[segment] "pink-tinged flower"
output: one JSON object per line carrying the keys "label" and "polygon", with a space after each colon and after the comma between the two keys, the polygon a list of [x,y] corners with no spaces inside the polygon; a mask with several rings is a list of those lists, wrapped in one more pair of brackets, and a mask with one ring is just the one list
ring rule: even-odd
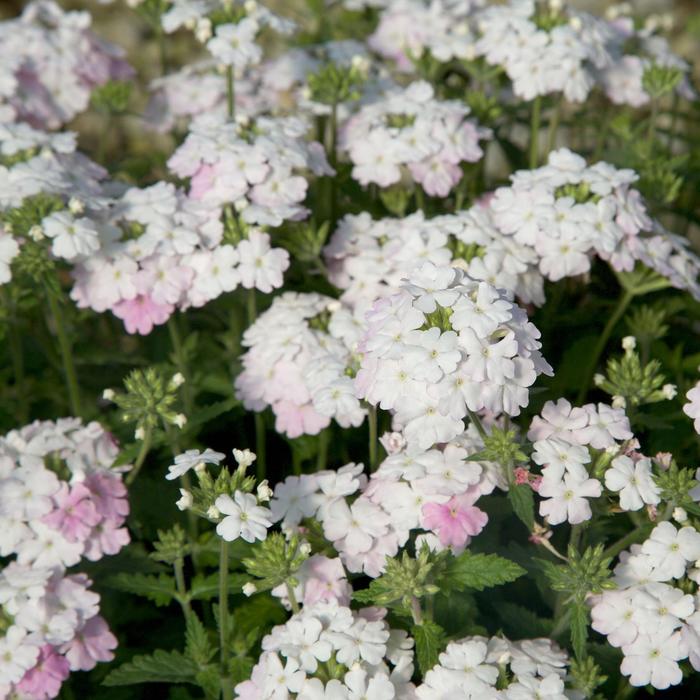
{"label": "pink-tinged flower", "polygon": [[123,320],[127,332],[133,334],[148,335],[155,325],[160,325],[166,322],[174,310],[174,306],[170,304],[157,304],[146,294],[141,294],[132,300],[124,300],[116,304],[112,309],[113,314]]}
{"label": "pink-tinged flower", "polygon": [[114,521],[118,526],[124,521],[129,512],[129,503],[127,497],[127,490],[120,476],[111,473],[101,472],[94,472],[86,476],[84,484],[90,491],[92,500],[98,512],[104,519]]}
{"label": "pink-tinged flower", "polygon": [[33,700],[48,700],[58,696],[62,683],[69,675],[70,671],[69,664],[65,657],[57,653],[56,649],[50,645],[43,645],[36,666],[28,671],[18,684],[17,689],[24,698],[25,694]]}
{"label": "pink-tinged flower", "polygon": [[422,507],[423,523],[424,528],[436,531],[443,546],[462,547],[466,545],[470,537],[479,534],[488,521],[488,515],[473,504],[479,494],[470,494],[468,491],[465,495],[452,497],[446,504],[428,503]]}
{"label": "pink-tinged flower", "polygon": [[514,469],[515,483],[519,485],[528,484],[529,482],[529,478],[530,474],[528,470],[521,467]]}
{"label": "pink-tinged flower", "polygon": [[104,555],[114,555],[130,542],[129,530],[125,527],[120,527],[121,522],[109,520],[104,520],[95,527],[85,545],[83,556],[92,561],[97,561]]}
{"label": "pink-tinged flower", "polygon": [[57,509],[43,517],[43,522],[57,529],[69,542],[83,541],[88,538],[93,527],[99,523],[101,516],[97,510],[91,498],[91,492],[83,483],[77,483],[70,490],[67,484],[63,483],[58,493],[54,495]]}
{"label": "pink-tinged flower", "polygon": [[107,662],[113,660],[114,655],[111,651],[117,647],[117,639],[111,632],[105,620],[100,616],[94,616],[87,621],[72,640],[61,647],[60,651],[64,653],[70,665],[70,669],[74,671],[79,670],[88,671],[95,667],[98,662]]}
{"label": "pink-tinged flower", "polygon": [[310,403],[300,406],[291,401],[284,400],[276,402],[272,407],[276,417],[275,429],[291,438],[295,438],[304,434],[315,435],[329,425],[331,418],[319,415]]}

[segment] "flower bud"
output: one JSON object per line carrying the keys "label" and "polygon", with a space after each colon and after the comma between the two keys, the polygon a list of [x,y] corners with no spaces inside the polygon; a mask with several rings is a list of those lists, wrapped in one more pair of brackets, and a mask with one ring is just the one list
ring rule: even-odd
{"label": "flower bud", "polygon": [[242,585],[242,591],[245,596],[249,597],[257,592],[257,588],[255,584],[251,582]]}
{"label": "flower bud", "polygon": [[302,554],[306,556],[307,556],[311,554],[312,549],[311,545],[307,542],[302,542],[299,548],[299,549]]}
{"label": "flower bud", "polygon": [[256,460],[256,454],[248,449],[241,450],[233,448],[232,453],[235,460],[241,469],[245,470],[249,466]]}
{"label": "flower bud", "polygon": [[257,498],[259,502],[266,502],[270,500],[273,494],[273,492],[269,485],[268,481],[264,480],[258,485],[257,490]]}
{"label": "flower bud", "polygon": [[577,32],[581,30],[583,25],[581,20],[579,16],[574,16],[569,19],[569,25],[573,30]]}
{"label": "flower bud", "polygon": [[594,376],[593,380],[595,385],[598,386],[605,382],[605,377],[604,375],[600,373],[596,373]]}
{"label": "flower bud", "polygon": [[40,225],[33,225],[28,232],[29,237],[33,240],[38,242],[44,239],[45,235],[43,229]]}
{"label": "flower bud", "polygon": [[191,493],[185,489],[181,488],[180,489],[181,498],[177,502],[176,500],[176,505],[179,510],[184,511],[191,507],[193,503],[193,497]]}
{"label": "flower bud", "polygon": [[195,473],[199,476],[206,472],[206,466],[205,462],[201,461],[195,465],[194,469]]}
{"label": "flower bud", "polygon": [[76,197],[70,197],[68,204],[68,208],[71,213],[75,215],[80,215],[84,213],[85,209],[85,205],[83,201]]}
{"label": "flower bud", "polygon": [[173,421],[175,425],[181,429],[182,429],[187,422],[187,417],[183,414],[181,413],[176,415]]}
{"label": "flower bud", "polygon": [[136,430],[134,435],[135,439],[140,441],[144,440],[145,436],[145,429],[141,426],[136,429]]}
{"label": "flower bud", "polygon": [[206,513],[209,518],[213,520],[217,520],[221,517],[221,513],[218,508],[214,505],[213,505],[208,508],[208,509]]}
{"label": "flower bud", "polygon": [[624,409],[626,406],[626,400],[623,396],[615,395],[612,399],[612,407],[618,409]]}
{"label": "flower bud", "polygon": [[677,386],[669,383],[662,386],[662,392],[665,398],[669,400],[673,399],[677,394]]}
{"label": "flower bud", "polygon": [[680,507],[676,507],[673,511],[672,516],[675,521],[679,523],[683,523],[688,520],[688,516],[687,512],[684,508]]}
{"label": "flower bud", "polygon": [[636,338],[633,336],[625,336],[622,341],[622,346],[625,351],[629,352],[633,351],[636,347]]}
{"label": "flower bud", "polygon": [[196,39],[202,43],[204,43],[210,39],[213,33],[211,21],[207,18],[201,18],[197,23],[195,31],[195,35]]}
{"label": "flower bud", "polygon": [[178,372],[172,377],[171,382],[174,387],[175,388],[179,388],[181,385],[185,383],[185,379],[182,373]]}
{"label": "flower bud", "polygon": [[106,401],[113,401],[116,395],[115,391],[112,389],[107,388],[109,389],[105,389],[102,393],[102,398]]}

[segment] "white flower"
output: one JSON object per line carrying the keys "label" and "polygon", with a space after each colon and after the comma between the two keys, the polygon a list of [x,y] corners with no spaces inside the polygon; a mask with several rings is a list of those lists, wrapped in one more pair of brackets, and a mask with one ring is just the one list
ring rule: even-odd
{"label": "white flower", "polygon": [[207,42],[207,48],[218,61],[228,66],[234,66],[241,68],[258,63],[262,55],[262,48],[254,42],[259,28],[257,23],[250,18],[246,17],[236,24],[228,23],[216,27],[215,36]]}
{"label": "white flower", "polygon": [[602,488],[600,482],[595,479],[578,480],[573,474],[566,474],[562,480],[550,480],[545,477],[540,484],[539,495],[547,499],[540,503],[539,512],[552,526],[567,521],[572,524],[577,524],[590,519],[592,514],[587,498],[601,496]]}
{"label": "white flower", "polygon": [[225,455],[207,448],[203,453],[196,449],[191,449],[175,457],[174,464],[170,465],[168,473],[165,478],[168,480],[173,480],[180,477],[200,463],[208,463],[217,465],[224,459]]}
{"label": "white flower", "polygon": [[628,676],[630,684],[634,686],[643,686],[649,684],[658,689],[662,690],[681,682],[683,674],[677,662],[687,656],[687,650],[678,631],[664,634],[641,635],[632,643],[623,647],[624,658],[620,667],[623,675]]}
{"label": "white flower", "polygon": [[181,498],[177,502],[176,500],[176,505],[179,510],[184,511],[191,507],[193,503],[193,497],[191,493],[185,489],[181,488],[180,489]]}
{"label": "white flower", "polygon": [[215,502],[215,506],[226,516],[217,526],[216,531],[225,541],[232,541],[240,537],[246,541],[251,543],[256,540],[265,540],[267,535],[267,528],[272,526],[272,514],[269,509],[257,505],[257,500],[253,495],[244,493],[240,491],[236,491],[233,499],[225,494],[218,497]]}
{"label": "white flower", "polygon": [[55,256],[71,260],[80,257],[88,256],[98,250],[100,246],[99,234],[93,222],[86,218],[75,219],[68,212],[62,211],[54,213],[43,219],[42,224],[45,235],[53,239],[52,250]]}
{"label": "white flower", "polygon": [[5,631],[4,636],[0,640],[0,677],[3,683],[18,683],[27,671],[34,666],[39,655],[39,646],[27,639],[27,631],[15,624]]}
{"label": "white flower", "polygon": [[241,469],[245,469],[252,464],[256,459],[256,454],[248,449],[241,450],[234,448],[232,451],[235,460]]}
{"label": "white flower", "polygon": [[653,480],[651,466],[651,460],[647,458],[638,459],[635,463],[629,456],[621,455],[613,460],[610,467],[605,473],[605,484],[608,489],[619,493],[621,507],[627,511],[635,511],[641,509],[645,503],[654,505],[660,503],[660,489]]}
{"label": "white flower", "polygon": [[642,552],[652,558],[655,567],[664,571],[674,578],[680,578],[684,575],[688,562],[695,562],[700,556],[700,534],[692,527],[684,527],[678,531],[670,522],[662,522],[654,528],[649,538],[642,546]]}

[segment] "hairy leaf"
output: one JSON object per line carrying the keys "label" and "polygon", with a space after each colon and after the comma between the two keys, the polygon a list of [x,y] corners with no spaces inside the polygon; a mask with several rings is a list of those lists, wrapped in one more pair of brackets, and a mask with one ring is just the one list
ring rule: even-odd
{"label": "hairy leaf", "polygon": [[509,560],[494,554],[473,554],[469,552],[465,552],[457,557],[448,560],[445,570],[442,574],[440,581],[442,591],[471,589],[480,590],[514,581],[527,572],[521,566]]}
{"label": "hairy leaf", "polygon": [[179,652],[175,651],[157,650],[152,654],[137,656],[130,661],[113,670],[102,683],[107,686],[118,686],[152,682],[169,683],[196,683],[195,678],[200,669],[196,663]]}

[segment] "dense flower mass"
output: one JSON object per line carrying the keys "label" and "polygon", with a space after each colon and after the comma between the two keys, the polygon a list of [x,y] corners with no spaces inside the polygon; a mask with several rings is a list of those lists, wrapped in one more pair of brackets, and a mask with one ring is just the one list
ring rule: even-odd
{"label": "dense flower mass", "polygon": [[688,1],[643,17],[641,4],[517,0],[17,0],[0,4],[0,700],[106,699],[307,700],[596,700],[649,696],[700,697],[700,235],[697,42],[700,14]]}
{"label": "dense flower mass", "polygon": [[472,119],[466,119],[470,109],[459,101],[437,101],[430,83],[420,81],[400,90],[392,90],[385,96],[364,106],[344,126],[339,144],[346,150],[353,165],[352,176],[364,186],[372,183],[385,187],[398,183],[405,172],[430,195],[445,197],[462,178],[461,164],[477,162],[484,154],[479,141],[491,137],[490,130],[482,128]]}
{"label": "dense flower mass", "polygon": [[7,434],[0,441],[0,555],[13,558],[0,573],[0,611],[6,632],[0,643],[0,686],[9,698],[14,696],[39,700],[56,697],[70,671],[92,669],[98,661],[111,661],[117,642],[99,612],[100,596],[89,590],[91,582],[84,574],[65,575],[65,569],[79,563],[82,558],[95,561],[118,552],[131,540],[124,524],[130,508],[121,474],[113,466],[118,450],[113,438],[96,423],[84,425],[77,419],[63,419],[57,422],[37,422]]}
{"label": "dense flower mass", "polygon": [[540,353],[539,332],[520,308],[487,282],[473,280],[457,268],[427,262],[409,276],[398,294],[377,302],[367,316],[367,329],[360,342],[361,366],[355,381],[356,392],[370,403],[395,412],[395,419],[403,428],[407,441],[424,449],[456,437],[465,430],[463,420],[469,413],[484,410],[516,416],[529,402],[529,388],[540,373],[550,374],[552,370]]}

